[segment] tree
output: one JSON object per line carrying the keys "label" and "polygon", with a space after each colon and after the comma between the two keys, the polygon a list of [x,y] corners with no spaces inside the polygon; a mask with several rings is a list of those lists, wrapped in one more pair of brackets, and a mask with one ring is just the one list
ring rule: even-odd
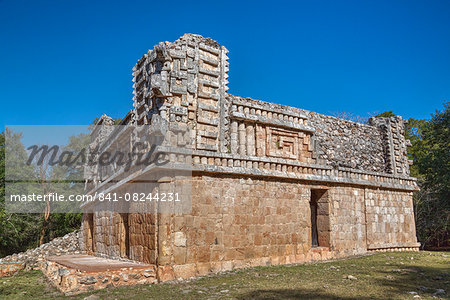
{"label": "tree", "polygon": [[392,117],[397,116],[392,112],[394,111],[386,111],[382,113],[376,115],[375,117]]}
{"label": "tree", "polygon": [[424,155],[426,150],[424,147],[423,131],[427,124],[428,120],[409,118],[411,119],[407,119],[407,123],[405,125],[405,139],[410,140],[411,144],[407,149],[408,155],[413,162],[413,165],[410,166],[410,172],[411,176],[421,179],[422,175],[419,171],[418,167],[420,158]]}
{"label": "tree", "polygon": [[[0,226],[0,256],[4,256],[13,253],[22,251],[30,247],[37,246],[37,238],[39,235],[39,224],[40,216],[36,214],[16,213],[8,213],[5,208],[5,177],[6,179],[5,168],[7,163],[5,159],[6,139],[8,139],[8,147],[13,148],[8,150],[15,154],[8,163],[12,163],[15,167],[14,171],[18,178],[32,177],[34,172],[33,168],[20,163],[26,156],[25,150],[20,140],[22,135],[6,130],[0,134]],[[22,190],[27,188],[29,193],[35,187],[32,185],[10,186],[11,190],[17,188]]]}
{"label": "tree", "polygon": [[420,132],[415,132],[419,138],[413,144],[413,150],[421,191],[415,196],[416,211],[418,232],[419,238],[425,247],[450,247],[450,102],[444,104],[444,111],[437,111],[428,122],[419,124]]}
{"label": "tree", "polygon": [[[82,177],[84,169],[80,168],[55,165],[51,167],[47,163],[40,167],[25,165],[28,155],[21,141],[22,136],[7,129],[0,134],[0,257],[35,247],[54,238],[68,233],[80,228],[81,222],[81,213],[52,213],[49,202],[43,203],[42,214],[32,213],[11,213],[6,211],[5,204],[5,194],[30,194],[34,192],[43,195],[51,192],[78,194],[82,194],[84,186]],[[89,139],[88,134],[82,134],[70,137],[69,142],[63,149],[77,153],[84,147]],[[6,175],[8,175],[8,191],[5,192]],[[10,181],[16,179],[20,182],[16,184]],[[73,203],[63,203],[60,205],[73,205]],[[6,152],[9,156],[6,162]],[[23,180],[30,179],[30,183]],[[8,171],[12,174],[4,174]]]}

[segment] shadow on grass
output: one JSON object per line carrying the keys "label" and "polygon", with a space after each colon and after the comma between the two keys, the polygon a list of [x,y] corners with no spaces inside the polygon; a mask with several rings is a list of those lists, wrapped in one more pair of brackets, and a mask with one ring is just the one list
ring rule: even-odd
{"label": "shadow on grass", "polygon": [[[375,283],[388,289],[390,294],[396,295],[403,294],[410,292],[417,292],[419,295],[430,296],[439,289],[444,289],[447,294],[439,296],[448,299],[448,293],[450,292],[448,288],[449,284],[450,276],[449,277],[450,268],[448,265],[441,268],[420,266],[406,264],[402,265],[393,265],[393,267],[399,267],[393,271],[381,271],[382,274],[385,274],[385,278],[378,278]],[[390,277],[395,279],[387,279]]]}
{"label": "shadow on grass", "polygon": [[[373,299],[395,299],[412,297],[415,294],[408,294],[414,292],[423,297],[427,298],[431,298],[438,289],[443,289],[447,293],[438,295],[439,299],[449,299],[450,291],[449,287],[450,279],[450,266],[447,261],[438,262],[432,266],[426,266],[422,258],[418,257],[414,262],[406,261],[393,261],[388,265],[384,265],[390,270],[382,269],[386,260],[384,258],[378,263],[383,264],[368,276],[367,270],[358,272],[356,268],[353,274],[359,279],[356,281],[352,281],[352,285],[360,289],[353,295],[350,294],[342,295],[341,291],[337,291],[333,292],[333,286],[328,290],[303,288],[298,286],[291,289],[283,289],[271,288],[254,290],[240,295],[236,298],[244,300],[249,299],[339,299],[343,300],[358,299],[364,300]],[[371,287],[371,291],[364,289],[369,286]]]}
{"label": "shadow on grass", "polygon": [[237,299],[245,300],[252,299],[283,299],[281,300],[290,299],[296,299],[329,300],[333,299],[350,300],[357,299],[362,300],[375,299],[372,297],[362,297],[358,296],[352,297],[342,297],[334,295],[321,291],[316,290],[300,289],[271,289],[269,290],[257,290],[238,296]]}

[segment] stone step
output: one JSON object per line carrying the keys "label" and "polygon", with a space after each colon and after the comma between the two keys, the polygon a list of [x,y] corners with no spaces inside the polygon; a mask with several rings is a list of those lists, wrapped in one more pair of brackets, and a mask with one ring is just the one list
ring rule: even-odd
{"label": "stone step", "polygon": [[87,255],[65,255],[59,256],[49,257],[43,267],[43,273],[56,288],[67,295],[72,295],[94,290],[110,287],[124,286],[140,284],[152,284],[157,282],[157,269],[155,265],[146,264],[135,262],[110,259]]}

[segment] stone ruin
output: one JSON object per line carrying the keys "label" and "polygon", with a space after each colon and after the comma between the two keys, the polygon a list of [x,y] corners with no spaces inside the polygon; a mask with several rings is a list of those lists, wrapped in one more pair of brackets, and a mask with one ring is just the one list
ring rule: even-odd
{"label": "stone ruin", "polygon": [[[172,127],[190,135],[190,163],[192,167],[192,210],[188,213],[123,213],[100,210],[89,211],[86,205],[82,225],[84,251],[89,254],[111,258],[125,258],[154,266],[157,281],[181,279],[250,266],[286,264],[343,257],[375,251],[418,250],[415,228],[412,194],[417,188],[416,179],[409,176],[409,165],[404,134],[404,121],[401,117],[373,118],[366,125],[296,108],[228,94],[228,49],[211,39],[192,34],[186,34],[174,42],[160,43],[139,59],[133,70],[134,93],[133,108],[121,121],[122,125],[146,125],[152,128]],[[90,170],[90,179],[86,184],[86,193],[91,194],[105,190],[105,184],[112,178],[120,175],[120,169],[95,167]],[[95,139],[108,140],[108,147],[130,147],[127,133],[113,135],[97,133]],[[141,174],[108,186],[109,190],[121,190]],[[97,125],[112,124],[112,119],[104,115]],[[187,159],[187,155],[179,154],[178,159]]]}
{"label": "stone ruin", "polygon": [[79,243],[82,237],[80,231],[75,231],[54,239],[47,243],[43,244],[37,248],[31,249],[21,253],[17,253],[0,258],[0,277],[14,275],[17,271],[25,269],[25,270],[42,269],[45,265],[47,259],[51,256],[69,255],[80,254],[81,252]]}

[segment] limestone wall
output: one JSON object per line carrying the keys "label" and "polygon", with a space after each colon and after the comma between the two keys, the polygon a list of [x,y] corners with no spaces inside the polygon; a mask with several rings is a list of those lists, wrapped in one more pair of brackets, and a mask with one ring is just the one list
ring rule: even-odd
{"label": "limestone wall", "polygon": [[145,214],[140,214],[134,213],[128,215],[129,233],[129,252],[128,257],[133,260],[140,261],[146,263],[155,264],[157,263],[156,242],[157,234],[156,227],[157,229],[156,215],[147,213]]}
{"label": "limestone wall", "polygon": [[[368,250],[377,249],[418,247],[415,236],[411,193],[337,184],[324,184],[290,181],[281,182],[275,179],[226,175],[217,176],[196,174],[192,179],[193,197],[191,214],[141,214],[131,213],[127,215],[128,231],[124,237],[120,223],[124,222],[119,213],[98,212],[95,216],[95,254],[111,257],[121,257],[158,265],[161,279],[185,278],[239,267],[300,262],[361,254]],[[319,235],[319,248],[312,248],[310,203],[315,192],[320,194],[317,219]],[[128,249],[123,250],[124,244]]]}
{"label": "limestone wall", "polygon": [[331,246],[333,250],[344,255],[354,255],[366,252],[366,224],[364,202],[364,189],[360,188],[345,186],[335,186],[328,190],[331,206],[331,216],[330,220],[331,224]]}
{"label": "limestone wall", "polygon": [[[281,264],[361,254],[366,252],[369,248],[382,248],[387,245],[373,244],[374,236],[370,228],[379,227],[381,222],[375,221],[370,202],[377,190],[338,185],[321,185],[291,182],[279,182],[275,180],[226,176],[218,178],[214,176],[196,176],[193,180],[193,188],[196,192],[193,196],[193,214],[173,215],[158,215],[158,255],[158,265],[173,267],[175,277],[179,276],[184,278],[210,272],[246,266],[272,264]],[[404,216],[384,231],[382,236],[377,236],[378,241],[383,241],[386,234],[394,242],[389,245],[396,248],[416,247],[412,216],[412,203],[393,205],[402,207]],[[320,206],[318,220],[320,224],[319,231],[329,230],[329,240],[319,240],[319,248],[311,248],[311,214],[310,207],[311,193],[316,190],[324,191],[323,201],[329,206]],[[397,227],[404,233],[409,232],[406,238],[399,236]],[[385,219],[383,226],[387,225],[387,215],[378,216]],[[377,191],[386,195],[391,193]],[[387,206],[393,203],[382,203]],[[404,193],[403,197],[411,197]]]}
{"label": "limestone wall", "polygon": [[314,133],[314,129],[310,126],[307,116],[300,110],[291,109],[281,106],[251,99],[228,95],[227,98],[231,106],[227,117],[230,123],[230,127],[229,131],[225,132],[225,136],[229,136],[230,140],[230,146],[227,152],[244,157],[264,157],[272,159],[280,159],[311,164],[315,163],[315,159],[313,149],[312,137]]}
{"label": "limestone wall", "polygon": [[[336,167],[343,167],[368,171],[392,174],[409,175],[409,163],[406,151],[407,142],[404,137],[404,122],[401,117],[389,118],[372,118],[369,124],[363,124],[300,109],[237,96],[228,95],[230,106],[230,152],[241,155],[250,155],[276,157],[310,163],[314,163]],[[275,130],[275,143],[271,143],[269,133]],[[291,145],[298,150],[294,152]]]}
{"label": "limestone wall", "polygon": [[88,219],[90,214],[84,214],[82,229],[83,233],[83,250],[88,253],[111,258],[127,259],[154,264],[156,263],[156,215],[147,213],[143,214],[133,213],[125,214],[109,211],[99,211],[93,213],[93,229],[92,233]]}
{"label": "limestone wall", "polygon": [[412,192],[391,191],[375,189],[367,189],[365,198],[367,220],[368,224],[367,229],[367,243],[368,249],[392,248],[401,247],[413,247],[417,245],[413,208]]}
{"label": "limestone wall", "polygon": [[312,255],[309,251],[311,242],[309,202],[310,192],[307,187],[293,183],[280,183],[274,180],[246,179],[231,176],[220,179],[206,176],[194,177],[193,188],[196,192],[193,196],[193,210],[191,215],[162,215],[160,221],[166,230],[160,230],[159,242],[164,244],[159,246],[159,264],[173,266],[175,277],[189,277],[214,271],[227,270],[234,268],[253,265],[280,264],[311,259]]}
{"label": "limestone wall", "polygon": [[[125,117],[125,124],[149,124],[152,132],[175,126],[180,136],[192,136],[186,146],[193,153],[178,151],[175,162],[190,164],[195,175],[192,180],[192,213],[180,214],[123,214],[95,212],[92,232],[84,229],[87,250],[91,242],[93,252],[113,257],[124,257],[158,265],[159,278],[187,277],[244,266],[297,262],[358,254],[374,249],[417,247],[415,235],[411,192],[417,188],[414,178],[409,177],[409,164],[404,136],[404,122],[400,117],[371,119],[369,124],[360,124],[292,107],[227,94],[228,50],[213,40],[189,34],[172,43],[160,43],[141,58],[133,69],[134,83],[134,110]],[[113,169],[106,172],[92,168],[94,180],[89,182],[87,193],[102,191],[102,183],[115,174]],[[312,249],[311,226],[311,199],[317,199],[318,247]],[[124,189],[127,184],[123,183],[111,188]],[[129,140],[118,134],[116,140]],[[90,221],[85,213],[86,225]],[[135,178],[127,177],[130,183]]]}
{"label": "limestone wall", "polygon": [[119,231],[120,221],[120,217],[118,213],[106,211],[94,212],[94,245],[96,253],[105,255],[111,257],[120,257],[120,235]]}

